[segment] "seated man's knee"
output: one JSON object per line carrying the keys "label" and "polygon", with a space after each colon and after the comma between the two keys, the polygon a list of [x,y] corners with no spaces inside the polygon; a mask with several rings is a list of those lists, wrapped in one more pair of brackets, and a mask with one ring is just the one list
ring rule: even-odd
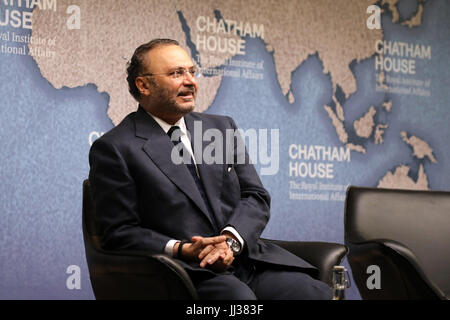
{"label": "seated man's knee", "polygon": [[[302,274],[301,278],[296,281],[298,285],[297,290],[299,295],[299,299],[312,300],[331,300],[333,295],[332,288],[325,283],[321,281],[314,279],[307,275]],[[296,288],[291,288],[294,290]]]}
{"label": "seated man's knee", "polygon": [[325,283],[315,279],[304,273],[292,271],[269,270],[260,274],[255,286],[255,292],[260,299],[291,300],[332,300],[332,289]]}
{"label": "seated man's knee", "polygon": [[256,297],[252,290],[243,282],[239,280],[239,279],[232,275],[222,275],[220,276],[216,276],[210,279],[202,281],[196,285],[198,295],[200,299],[209,300],[255,300]]}

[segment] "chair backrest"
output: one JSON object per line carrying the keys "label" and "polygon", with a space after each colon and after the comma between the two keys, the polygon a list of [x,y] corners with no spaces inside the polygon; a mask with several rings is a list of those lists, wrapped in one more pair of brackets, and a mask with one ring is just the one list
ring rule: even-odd
{"label": "chair backrest", "polygon": [[165,299],[180,299],[185,300],[198,298],[194,287],[185,270],[171,259],[161,254],[151,255],[145,252],[131,251],[111,251],[102,249],[100,243],[100,237],[97,231],[95,220],[96,216],[95,204],[92,197],[89,180],[84,180],[83,185],[83,201],[82,224],[86,256],[93,291],[96,299]]}
{"label": "chair backrest", "polygon": [[[366,251],[360,249],[364,246],[369,246],[386,240],[403,245],[412,252],[425,276],[444,293],[450,294],[450,192],[388,189],[357,187],[352,186],[348,188],[345,207],[345,242],[350,247],[349,260],[354,274],[352,263],[361,267],[361,261],[367,258],[367,266],[371,263]],[[366,272],[364,281],[369,276]],[[405,270],[398,270],[399,274]],[[383,277],[383,269],[380,273]],[[365,283],[360,285],[365,287]]]}
{"label": "chair backrest", "polygon": [[90,188],[89,180],[83,180],[83,201],[82,216],[83,230],[85,245],[86,243],[96,249],[100,248],[100,239],[98,235],[95,220],[95,207]]}

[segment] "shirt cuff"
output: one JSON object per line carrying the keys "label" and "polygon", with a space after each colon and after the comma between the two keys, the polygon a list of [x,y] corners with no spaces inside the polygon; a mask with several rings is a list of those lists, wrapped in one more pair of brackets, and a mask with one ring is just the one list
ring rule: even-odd
{"label": "shirt cuff", "polygon": [[221,235],[222,234],[226,231],[227,231],[233,234],[239,242],[241,246],[241,249],[239,253],[241,253],[244,247],[244,242],[243,238],[242,238],[234,227],[228,226],[221,231]]}
{"label": "shirt cuff", "polygon": [[178,240],[169,240],[166,245],[164,251],[165,254],[171,257],[174,257],[173,250],[174,245],[178,242],[181,242]]}

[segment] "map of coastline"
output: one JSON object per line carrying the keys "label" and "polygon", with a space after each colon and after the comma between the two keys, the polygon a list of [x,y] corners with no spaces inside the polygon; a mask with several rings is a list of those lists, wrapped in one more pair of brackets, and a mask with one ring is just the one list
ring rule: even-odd
{"label": "map of coastline", "polygon": [[[376,54],[375,42],[383,39],[383,30],[372,30],[366,27],[367,16],[366,8],[379,2],[375,0],[347,0],[345,4],[332,0],[322,0],[319,7],[316,0],[281,0],[269,10],[257,0],[250,0],[245,3],[235,0],[219,3],[215,1],[147,1],[144,7],[141,1],[114,0],[103,2],[95,2],[59,0],[56,12],[33,10],[33,38],[54,38],[53,56],[37,55],[33,56],[42,74],[55,88],[83,86],[93,82],[99,92],[106,92],[110,98],[107,114],[115,126],[129,113],[136,109],[136,102],[127,91],[125,69],[135,47],[153,38],[168,37],[180,42],[205,69],[216,70],[230,62],[236,56],[229,50],[208,50],[203,35],[214,36],[218,42],[237,43],[246,35],[259,36],[264,42],[268,51],[272,53],[281,92],[291,104],[295,104],[291,80],[292,72],[311,56],[316,54],[323,65],[323,73],[329,76],[333,90],[329,105],[324,106],[340,142],[351,150],[365,154],[366,146],[351,141],[345,126],[345,102],[357,89],[356,80],[349,64],[370,58]],[[392,101],[385,101],[380,107],[371,106],[368,111],[352,123],[356,136],[367,142],[372,136],[376,145],[384,143],[383,135],[389,123],[375,123],[375,115],[383,109],[387,112],[391,111]],[[214,73],[198,77],[200,91],[197,102],[196,111],[202,112],[208,109],[214,100],[225,73]],[[418,183],[405,179],[409,169],[405,166],[399,166],[393,175],[390,171],[379,182],[379,186],[400,186],[427,187],[427,177],[421,164]],[[412,136],[407,138],[402,131],[403,140],[413,147],[415,157],[421,159],[426,156],[435,164],[431,148],[422,140]],[[83,13],[81,28],[72,30],[66,27],[67,18],[66,7],[76,4]],[[420,25],[423,12],[423,0],[418,0],[418,10],[411,18],[400,23],[411,28]],[[393,22],[399,22],[398,0],[384,0],[380,3],[391,12]],[[29,43],[30,52],[37,52],[44,46],[39,43]],[[253,63],[245,60],[240,62],[234,61],[234,66],[243,67]],[[337,89],[342,91],[345,101],[337,99]],[[124,15],[136,18],[117,23]]]}
{"label": "map of coastline", "polygon": [[[420,163],[417,180],[415,182],[409,175],[410,167],[406,165],[400,165],[396,167],[394,172],[388,172],[379,182],[377,186],[381,188],[399,188],[406,189],[427,190],[429,189],[428,178],[424,170],[423,164]],[[407,132],[402,131],[401,134],[402,140],[407,144],[413,148],[413,156],[419,160],[423,160],[426,156],[433,163],[437,162],[433,154],[433,150],[427,142],[415,136],[408,136]]]}
{"label": "map of coastline", "polygon": [[[375,54],[374,42],[383,37],[382,30],[370,30],[366,28],[366,7],[377,2],[373,0],[348,0],[344,6],[333,0],[322,1],[323,5],[317,6],[315,0],[301,1],[285,0],[277,2],[276,10],[269,10],[255,0],[244,3],[235,0],[222,3],[211,1],[199,1],[167,2],[148,1],[144,7],[140,1],[113,0],[105,2],[89,2],[79,1],[80,10],[83,14],[81,28],[77,30],[67,30],[65,9],[75,2],[67,0],[59,0],[57,12],[35,10],[33,14],[33,37],[56,37],[56,55],[51,58],[38,56],[34,57],[43,75],[56,88],[82,86],[92,82],[97,86],[99,92],[107,92],[110,96],[108,115],[115,124],[119,123],[127,113],[135,109],[136,104],[124,87],[125,77],[125,64],[131,56],[133,48],[149,39],[159,37],[170,37],[179,41],[184,47],[188,48],[185,31],[180,23],[171,23],[180,20],[179,12],[186,21],[190,32],[189,36],[195,44],[199,31],[195,24],[199,16],[217,20],[217,11],[227,21],[240,21],[263,24],[264,28],[263,39],[267,46],[273,53],[278,78],[282,92],[292,104],[294,100],[291,90],[291,73],[311,55],[317,54],[323,63],[325,74],[329,74],[335,93],[337,86],[341,87],[347,98],[356,91],[356,81],[349,67],[352,60],[358,62]],[[199,77],[201,92],[198,103],[198,111],[205,111],[212,102],[221,80],[221,76]],[[208,67],[219,66],[233,55],[227,53],[199,50],[200,60],[213,61]],[[134,17],[145,17],[145,19],[130,19],[129,22],[116,23],[123,15]],[[219,35],[226,38],[240,38],[232,33]],[[155,19],[168,23],[152,24]],[[253,10],[244,10],[242,6],[255,8]],[[36,45],[30,44],[30,49]]]}

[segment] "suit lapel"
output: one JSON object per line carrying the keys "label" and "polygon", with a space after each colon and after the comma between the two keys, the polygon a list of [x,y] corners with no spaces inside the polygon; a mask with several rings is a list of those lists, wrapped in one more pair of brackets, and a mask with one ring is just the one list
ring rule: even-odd
{"label": "suit lapel", "polygon": [[182,164],[178,165],[174,164],[171,159],[171,155],[173,144],[168,136],[150,115],[148,115],[140,106],[135,116],[136,136],[147,139],[143,146],[143,150],[163,173],[189,197],[199,208],[213,225],[214,225],[209,216],[204,202],[192,176],[186,166]]}

